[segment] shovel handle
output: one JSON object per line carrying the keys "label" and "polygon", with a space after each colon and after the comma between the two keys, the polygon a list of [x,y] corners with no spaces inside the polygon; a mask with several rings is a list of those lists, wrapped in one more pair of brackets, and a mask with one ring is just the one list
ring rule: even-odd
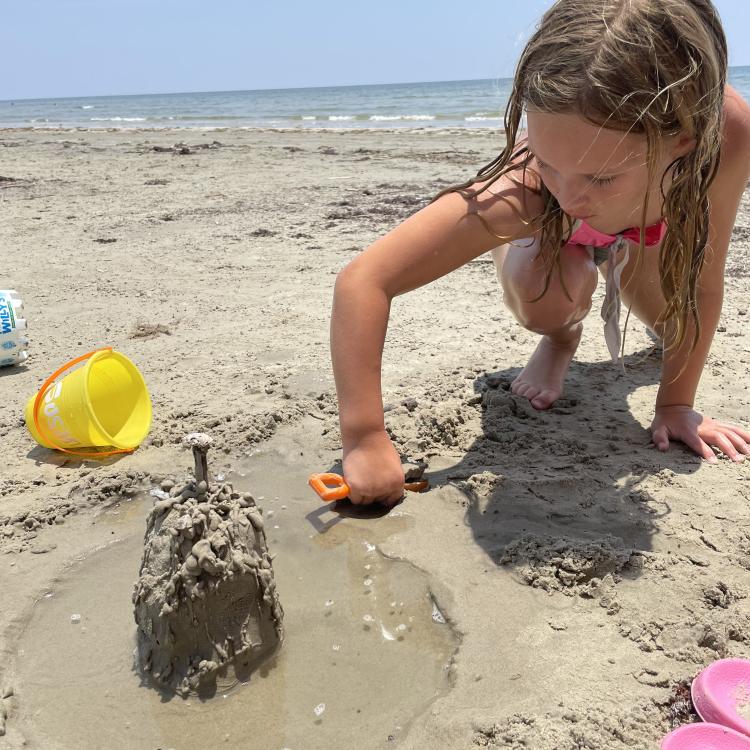
{"label": "shovel handle", "polygon": [[[350,492],[350,488],[341,475],[334,473],[318,473],[310,476],[308,482],[323,501],[329,502],[346,498]],[[404,490],[415,492],[421,492],[429,487],[429,483],[426,479],[414,482],[409,482],[404,484]]]}

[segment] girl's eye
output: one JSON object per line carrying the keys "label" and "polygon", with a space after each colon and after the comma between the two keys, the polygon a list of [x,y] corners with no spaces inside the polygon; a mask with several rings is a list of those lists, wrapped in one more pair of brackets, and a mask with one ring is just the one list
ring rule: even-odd
{"label": "girl's eye", "polygon": [[[608,177],[604,178],[592,178],[591,182],[598,186],[604,186],[611,185],[614,181],[616,177]],[[535,157],[537,162],[538,167],[541,169],[546,169],[549,167],[537,157]]]}

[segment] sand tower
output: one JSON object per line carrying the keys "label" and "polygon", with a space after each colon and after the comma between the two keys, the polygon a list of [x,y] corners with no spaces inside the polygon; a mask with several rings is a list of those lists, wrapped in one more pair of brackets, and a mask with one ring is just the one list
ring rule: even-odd
{"label": "sand tower", "polygon": [[192,433],[182,441],[193,450],[196,477],[183,488],[170,488],[169,497],[156,502],[148,517],[140,575],[133,594],[137,632],[137,664],[144,678],[159,688],[185,696],[191,693],[208,696],[221,687],[245,680],[283,641],[282,610],[276,590],[271,559],[268,551],[262,515],[251,494],[235,492],[229,483],[208,487],[207,453],[212,441],[206,434]]}

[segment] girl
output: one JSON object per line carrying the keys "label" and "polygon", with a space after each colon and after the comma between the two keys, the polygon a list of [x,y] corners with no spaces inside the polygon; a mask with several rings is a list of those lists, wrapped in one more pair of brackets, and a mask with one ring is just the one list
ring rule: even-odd
{"label": "girl", "polygon": [[[657,449],[667,450],[671,439],[683,442],[702,458],[715,463],[714,447],[737,462],[750,452],[750,432],[704,416],[693,408],[694,396],[720,315],[725,258],[738,205],[750,173],[750,107],[726,82],[727,48],[720,20],[710,0],[558,0],[543,18],[520,58],[505,115],[506,148],[471,180],[449,189],[359,255],[337,276],[331,327],[332,358],[339,403],[345,475],[353,503],[396,502],[402,497],[404,478],[399,457],[385,432],[380,385],[380,366],[390,304],[395,296],[424,285],[492,249],[506,303],[522,326],[541,335],[536,351],[510,388],[538,409],[546,409],[561,395],[566,372],[578,345],[597,281],[597,267],[607,280],[604,312],[606,341],[615,360],[620,352],[618,313],[621,299],[664,343],[662,374],[650,430]],[[523,111],[527,112],[527,138],[518,138]]]}

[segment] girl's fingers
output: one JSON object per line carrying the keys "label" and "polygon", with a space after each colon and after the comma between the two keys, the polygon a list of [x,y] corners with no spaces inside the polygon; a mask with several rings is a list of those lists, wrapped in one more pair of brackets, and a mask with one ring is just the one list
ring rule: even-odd
{"label": "girl's fingers", "polygon": [[721,432],[715,431],[710,439],[712,444],[716,446],[733,461],[738,461],[740,460],[738,451],[730,440]]}
{"label": "girl's fingers", "polygon": [[398,504],[404,500],[406,496],[403,491],[396,495],[391,495],[387,500],[383,501],[386,506],[390,508]]}
{"label": "girl's fingers", "polygon": [[737,451],[741,454],[747,455],[750,454],[750,447],[746,441],[738,434],[736,430],[730,427],[726,427],[718,429],[733,445]]}
{"label": "girl's fingers", "polygon": [[730,431],[740,436],[746,443],[750,443],[750,432],[742,427],[729,423],[725,423],[713,418],[711,426],[724,432]]}
{"label": "girl's fingers", "polygon": [[710,463],[717,463],[717,458],[713,451],[706,442],[705,442],[695,433],[690,431],[685,435],[679,437],[683,442],[698,455]]}
{"label": "girl's fingers", "polygon": [[652,430],[652,441],[659,450],[664,451],[668,449],[670,436],[674,439],[678,439],[698,455],[710,463],[717,463],[717,458],[711,446],[714,446],[733,461],[738,462],[742,461],[746,455],[750,455],[750,432],[735,425],[727,424],[711,419],[705,419],[699,431],[706,437],[702,440],[701,435],[684,425],[678,425],[671,435],[667,425],[662,424]]}
{"label": "girl's fingers", "polygon": [[720,424],[724,431],[729,430],[737,435],[742,438],[745,443],[750,444],[750,432],[739,426],[731,424]]}
{"label": "girl's fingers", "polygon": [[669,446],[668,431],[666,427],[660,426],[653,431],[652,436],[652,441],[659,451],[664,451],[668,450]]}
{"label": "girl's fingers", "polygon": [[403,486],[400,489],[387,492],[368,492],[370,493],[354,492],[350,493],[349,498],[354,505],[370,505],[376,503],[380,503],[388,507],[391,507],[399,503],[405,497]]}

